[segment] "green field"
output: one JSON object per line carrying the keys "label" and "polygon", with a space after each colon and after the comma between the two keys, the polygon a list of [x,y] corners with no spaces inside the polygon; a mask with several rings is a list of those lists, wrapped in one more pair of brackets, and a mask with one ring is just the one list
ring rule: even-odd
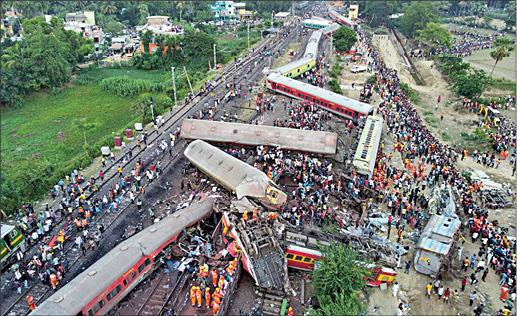
{"label": "green field", "polygon": [[[112,143],[114,133],[121,133],[126,127],[130,127],[137,121],[143,120],[135,108],[138,98],[121,97],[101,90],[99,83],[103,78],[124,76],[133,79],[144,79],[152,81],[163,81],[169,74],[163,71],[150,71],[127,69],[102,68],[98,69],[85,70],[79,73],[77,82],[71,84],[58,93],[38,92],[25,99],[22,107],[2,110],[1,129],[2,186],[2,201],[5,208],[9,210],[25,199],[30,200],[40,197],[59,179],[75,168],[83,168],[89,165],[92,158],[100,154],[99,146]],[[164,93],[154,93],[156,97]],[[83,131],[85,124],[87,128]]]}
{"label": "green field", "polygon": [[[479,50],[472,53],[472,55],[464,58],[465,61],[468,62],[475,68],[484,70],[488,73],[490,73],[494,64],[494,60],[490,57],[490,53],[491,49],[487,49],[483,50]],[[515,81],[516,77],[516,64],[515,60],[516,56],[514,50],[509,57],[505,58],[498,63],[494,71],[494,78],[503,78]]]}

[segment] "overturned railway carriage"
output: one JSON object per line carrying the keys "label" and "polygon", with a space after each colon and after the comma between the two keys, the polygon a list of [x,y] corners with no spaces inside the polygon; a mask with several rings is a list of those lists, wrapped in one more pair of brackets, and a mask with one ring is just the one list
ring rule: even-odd
{"label": "overturned railway carriage", "polygon": [[250,165],[201,140],[195,140],[186,147],[184,154],[190,162],[208,176],[212,178],[228,190],[235,193],[238,199],[245,197],[256,198],[267,207],[273,209],[278,209],[287,201],[287,195],[278,188],[264,173]]}
{"label": "overturned railway carriage", "polygon": [[186,119],[182,121],[181,132],[181,137],[187,139],[200,139],[206,141],[224,143],[229,143],[254,146],[258,145],[275,146],[283,149],[301,151],[327,155],[332,155],[336,153],[337,141],[337,134],[332,132],[304,130],[261,125],[233,123],[203,120]]}
{"label": "overturned railway carriage", "polygon": [[106,313],[121,300],[157,266],[156,265],[165,253],[166,248],[172,243],[176,241],[178,237],[185,228],[193,225],[211,214],[214,202],[214,198],[208,198],[203,201],[192,205],[169,216],[122,242],[83,272],[51,296],[34,310],[30,315],[86,315],[91,316]]}
{"label": "overturned railway carriage", "polygon": [[357,173],[365,175],[370,178],[372,177],[375,166],[376,159],[382,135],[383,123],[383,119],[380,117],[369,116],[367,119],[360,138],[353,160],[353,165],[356,169]]}
{"label": "overturned railway carriage", "polygon": [[267,78],[267,86],[270,90],[298,99],[307,101],[314,104],[323,109],[342,117],[355,120],[360,117],[373,114],[373,107],[370,105],[329,91],[312,85],[285,77],[278,74],[272,73]]}
{"label": "overturned railway carriage", "polygon": [[294,78],[310,70],[315,66],[316,60],[312,58],[306,57],[302,57],[304,58],[299,59],[277,68],[272,71],[282,75],[290,78]]}
{"label": "overturned railway carriage", "polygon": [[326,20],[320,19],[306,19],[302,21],[304,27],[314,29],[321,29],[326,27],[330,25],[331,22]]}
{"label": "overturned railway carriage", "polygon": [[357,23],[352,20],[348,18],[345,17],[334,10],[329,10],[329,15],[333,20],[342,25],[345,26],[352,28],[356,27]]}
{"label": "overturned railway carriage", "polygon": [[328,26],[322,29],[321,30],[322,34],[326,36],[327,36],[336,32],[340,27],[340,25],[336,23],[333,23]]}
{"label": "overturned railway carriage", "polygon": [[318,56],[318,51],[320,42],[322,35],[323,34],[321,30],[317,30],[319,31],[314,31],[308,41],[303,57],[306,58],[311,58],[315,60]]}

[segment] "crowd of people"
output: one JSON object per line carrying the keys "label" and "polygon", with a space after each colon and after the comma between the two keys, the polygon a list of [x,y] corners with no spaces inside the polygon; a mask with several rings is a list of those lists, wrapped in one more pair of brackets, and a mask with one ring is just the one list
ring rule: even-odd
{"label": "crowd of people", "polygon": [[421,44],[410,52],[410,57],[421,58],[428,58],[436,55],[445,54],[454,55],[460,57],[470,56],[475,50],[487,49],[491,48],[494,41],[501,34],[494,34],[484,35],[479,33],[475,33],[467,31],[451,31],[453,36],[452,40],[452,44],[450,48],[444,46],[436,47],[427,47],[423,44]]}
{"label": "crowd of people", "polygon": [[[424,178],[432,182],[453,186],[459,195],[460,215],[469,218],[469,226],[473,237],[477,238],[480,233],[483,237],[483,245],[480,249],[480,253],[490,257],[489,265],[493,261],[496,265],[496,271],[515,277],[516,260],[513,242],[509,242],[504,233],[506,228],[496,221],[489,221],[487,212],[476,205],[474,193],[480,187],[474,182],[468,182],[455,167],[455,163],[459,155],[450,146],[441,144],[425,126],[413,106],[400,88],[400,83],[396,71],[386,67],[378,53],[374,50],[370,50],[369,54],[373,61],[373,65],[378,77],[378,89],[383,100],[379,108],[381,113],[386,121],[389,130],[396,138],[399,150],[406,164],[412,164],[416,158],[431,167],[427,175],[423,172]],[[515,283],[503,291],[500,298],[507,304],[508,311],[514,307],[507,298],[508,291],[515,296]],[[481,301],[473,311],[478,315],[483,311],[485,305]],[[365,42],[369,41],[363,32],[359,31],[360,38]],[[418,168],[413,168],[413,178],[418,178]],[[477,272],[486,271],[484,265],[479,265]],[[382,158],[379,162],[378,167],[382,166]]]}

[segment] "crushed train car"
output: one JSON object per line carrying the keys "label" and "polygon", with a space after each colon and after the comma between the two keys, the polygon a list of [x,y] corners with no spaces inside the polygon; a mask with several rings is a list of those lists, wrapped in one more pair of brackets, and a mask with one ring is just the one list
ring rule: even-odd
{"label": "crushed train car", "polygon": [[414,266],[417,271],[423,274],[437,276],[450,253],[456,240],[455,235],[461,225],[461,221],[457,217],[441,215],[433,215],[425,227],[417,244],[414,259]]}
{"label": "crushed train car", "polygon": [[204,120],[186,119],[182,121],[181,132],[181,137],[187,139],[200,139],[206,141],[222,143],[228,143],[254,146],[258,145],[273,146],[289,150],[293,150],[328,155],[332,155],[336,153],[337,143],[337,134],[332,132],[305,130],[261,125],[234,123]]}
{"label": "crushed train car", "polygon": [[361,135],[359,141],[353,160],[353,165],[356,169],[357,173],[372,177],[375,166],[376,159],[382,135],[383,125],[383,120],[381,117],[369,116],[367,119]]}
{"label": "crushed train car", "polygon": [[187,146],[184,152],[185,157],[195,166],[228,190],[235,193],[238,199],[245,197],[255,198],[265,206],[272,209],[278,209],[287,201],[287,195],[279,189],[279,187],[267,177],[267,175],[250,165],[201,140],[195,140]]}

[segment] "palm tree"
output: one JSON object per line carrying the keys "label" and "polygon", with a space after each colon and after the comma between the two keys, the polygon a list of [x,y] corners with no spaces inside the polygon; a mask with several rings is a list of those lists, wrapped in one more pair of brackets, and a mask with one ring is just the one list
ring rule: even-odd
{"label": "palm tree", "polygon": [[184,6],[184,2],[183,1],[179,1],[176,3],[176,7],[179,12],[179,19],[181,22],[182,18],[182,14]]}
{"label": "palm tree", "polygon": [[[510,56],[510,54],[514,49],[514,44],[512,39],[507,37],[498,37],[494,42],[494,46],[495,50],[491,51],[490,55],[495,62],[493,67],[488,78],[492,78],[493,73],[497,64],[503,59]],[[486,86],[487,82],[486,81],[479,96],[481,96]]]}
{"label": "palm tree", "polygon": [[105,1],[101,7],[101,12],[106,15],[111,15],[116,13],[117,12],[117,8],[114,2],[110,1],[107,1],[106,3]]}
{"label": "palm tree", "polygon": [[23,50],[21,49],[21,45],[17,42],[12,46],[4,50],[4,51],[1,57],[2,57],[2,67],[4,67],[7,69],[11,68],[16,65],[18,61],[22,59]]}

